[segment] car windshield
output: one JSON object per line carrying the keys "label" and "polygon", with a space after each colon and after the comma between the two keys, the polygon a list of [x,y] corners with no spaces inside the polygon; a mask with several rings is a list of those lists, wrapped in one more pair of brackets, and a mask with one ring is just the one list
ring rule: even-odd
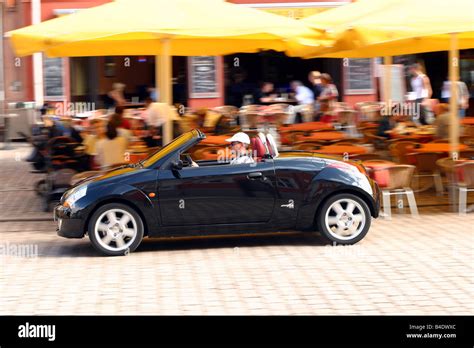
{"label": "car windshield", "polygon": [[173,151],[177,148],[189,141],[195,137],[194,131],[190,131],[181,135],[165,146],[161,149],[156,152],[145,159],[139,162],[139,165],[145,168],[149,167],[156,163],[159,160]]}

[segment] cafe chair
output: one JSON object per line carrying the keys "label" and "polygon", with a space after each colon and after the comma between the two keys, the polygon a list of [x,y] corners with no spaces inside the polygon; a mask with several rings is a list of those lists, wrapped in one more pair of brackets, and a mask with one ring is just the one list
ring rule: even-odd
{"label": "cafe chair", "polygon": [[406,155],[408,162],[416,166],[416,171],[414,177],[416,184],[415,186],[418,190],[419,186],[419,177],[432,177],[436,190],[437,194],[442,194],[444,190],[442,180],[441,174],[438,167],[437,163],[438,159],[442,156],[442,153],[432,152],[425,152],[421,153],[410,153]]}
{"label": "cafe chair", "polygon": [[474,137],[470,136],[462,135],[464,136],[460,136],[459,141],[460,143],[468,145],[470,147],[474,147]]}
{"label": "cafe chair", "polygon": [[465,126],[463,127],[464,131],[464,134],[465,136],[474,137],[474,126]]}
{"label": "cafe chair", "polygon": [[412,150],[417,144],[416,142],[410,141],[400,141],[390,144],[389,149],[391,155],[398,163],[403,164],[408,164],[407,157],[406,159],[406,154]]}
{"label": "cafe chair", "polygon": [[[411,183],[415,169],[415,166],[409,165],[396,165],[394,166],[374,169],[373,171],[386,171],[388,176],[387,184],[382,188],[381,186],[383,202],[383,211],[386,219],[391,219],[391,205],[390,196],[395,195],[401,197],[406,194],[411,214],[414,217],[418,217],[418,210],[414,194],[411,188]],[[398,202],[400,202],[399,198]]]}
{"label": "cafe chair", "polygon": [[455,167],[459,178],[458,184],[459,196],[459,214],[464,216],[467,212],[467,196],[468,192],[474,192],[474,162],[465,162],[467,163],[460,164]]}
{"label": "cafe chair", "polygon": [[445,176],[447,181],[446,185],[448,194],[448,198],[452,211],[456,211],[457,207],[455,205],[457,200],[456,196],[457,192],[457,179],[456,175],[455,166],[461,163],[460,161],[456,161],[449,157],[444,157],[437,160],[436,163],[441,173]]}
{"label": "cafe chair", "polygon": [[372,144],[374,148],[378,150],[385,150],[387,149],[387,145],[388,143],[387,138],[376,135],[377,129],[374,129],[370,130],[365,130],[363,133],[363,138],[364,143]]}
{"label": "cafe chair", "polygon": [[461,151],[459,154],[459,158],[463,159],[474,160],[474,149],[466,149],[468,150]]}

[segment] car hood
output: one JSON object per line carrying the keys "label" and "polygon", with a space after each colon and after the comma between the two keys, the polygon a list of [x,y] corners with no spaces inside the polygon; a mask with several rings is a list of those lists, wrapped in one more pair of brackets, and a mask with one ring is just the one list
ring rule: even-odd
{"label": "car hood", "polygon": [[127,177],[132,174],[139,172],[144,169],[140,167],[120,167],[118,168],[106,171],[97,172],[97,174],[94,174],[77,183],[76,186],[87,183],[98,183],[100,182],[120,180],[123,178]]}

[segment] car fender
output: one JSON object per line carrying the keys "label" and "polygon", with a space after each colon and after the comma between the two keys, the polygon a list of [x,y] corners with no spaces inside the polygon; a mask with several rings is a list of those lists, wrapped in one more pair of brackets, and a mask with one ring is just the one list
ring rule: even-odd
{"label": "car fender", "polygon": [[298,213],[297,225],[297,229],[309,229],[313,227],[315,215],[322,202],[331,196],[343,192],[352,193],[358,196],[366,202],[373,217],[378,217],[379,203],[378,196],[379,192],[376,184],[364,174],[359,172],[349,172],[341,168],[333,167],[328,166],[319,172],[313,179],[310,186],[306,192],[303,205]]}
{"label": "car fender", "polygon": [[135,209],[142,218],[147,234],[155,230],[158,223],[156,216],[155,206],[147,194],[136,187],[126,184],[118,182],[103,186],[94,193],[93,203],[87,206],[86,221],[84,228],[88,228],[89,221],[93,213],[101,206],[108,203],[117,202],[123,203],[128,205]]}

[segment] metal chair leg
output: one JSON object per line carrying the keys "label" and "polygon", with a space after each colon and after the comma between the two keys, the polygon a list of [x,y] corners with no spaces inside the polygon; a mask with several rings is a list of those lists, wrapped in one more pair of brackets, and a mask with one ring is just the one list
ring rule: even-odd
{"label": "metal chair leg", "polygon": [[463,187],[460,187],[459,190],[459,215],[466,215],[467,211],[467,189]]}
{"label": "metal chair leg", "polygon": [[434,172],[433,178],[435,185],[436,190],[438,195],[441,195],[444,191],[444,189],[441,176],[439,172],[435,173]]}
{"label": "metal chair leg", "polygon": [[391,209],[390,196],[390,192],[382,191],[383,205],[383,210],[385,215],[385,219],[391,219]]}
{"label": "metal chair leg", "polygon": [[411,213],[413,217],[418,217],[418,211],[416,202],[414,194],[412,190],[410,189],[405,189]]}

